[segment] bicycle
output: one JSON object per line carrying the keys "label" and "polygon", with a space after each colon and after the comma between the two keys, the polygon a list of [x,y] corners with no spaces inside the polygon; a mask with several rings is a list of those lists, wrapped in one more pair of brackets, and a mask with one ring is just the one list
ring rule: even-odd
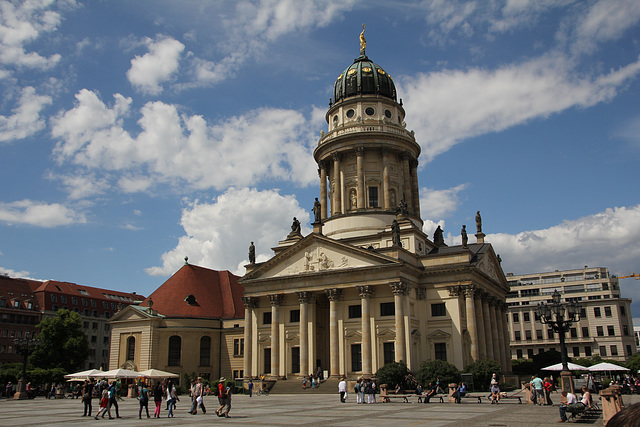
{"label": "bicycle", "polygon": [[256,396],[265,395],[263,396],[268,396],[269,394],[269,390],[265,387],[266,388],[259,389],[255,391]]}

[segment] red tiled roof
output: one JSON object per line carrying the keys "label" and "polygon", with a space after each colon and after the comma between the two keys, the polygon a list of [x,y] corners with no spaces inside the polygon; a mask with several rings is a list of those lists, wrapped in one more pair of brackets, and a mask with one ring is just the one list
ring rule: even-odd
{"label": "red tiled roof", "polygon": [[[193,265],[184,265],[162,285],[151,294],[141,305],[146,307],[150,298],[153,302],[153,309],[164,316],[173,317],[231,319],[244,317],[244,306],[241,300],[244,292],[244,287],[237,282],[239,278],[228,271],[217,271]],[[187,300],[190,295],[195,298],[191,305]]]}
{"label": "red tiled roof", "polygon": [[24,301],[29,301],[33,302],[34,306],[38,306],[38,302],[34,292],[37,287],[43,283],[31,280],[18,278],[12,278],[4,276],[0,276],[0,298],[10,301],[15,299],[21,302]]}

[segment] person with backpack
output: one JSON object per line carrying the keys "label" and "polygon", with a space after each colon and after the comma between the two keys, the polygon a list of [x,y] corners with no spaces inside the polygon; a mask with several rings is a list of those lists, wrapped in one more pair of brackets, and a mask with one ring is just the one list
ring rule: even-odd
{"label": "person with backpack", "polygon": [[163,391],[161,383],[158,380],[153,388],[153,392],[154,400],[155,405],[154,418],[160,418],[161,409],[161,405],[163,396]]}
{"label": "person with backpack", "polygon": [[363,403],[362,402],[360,393],[361,383],[361,379],[359,378],[356,383],[354,387],[354,393],[356,397],[357,404]]}
{"label": "person with backpack", "polygon": [[218,388],[218,394],[219,400],[222,406],[215,413],[220,417],[230,418],[229,413],[231,406],[231,387],[225,384],[226,379],[223,376],[220,380]]}
{"label": "person with backpack", "polygon": [[140,407],[139,410],[139,419],[142,419],[141,418],[143,407],[146,411],[147,418],[150,418],[148,406],[149,398],[149,391],[145,383],[143,381],[140,386],[139,403]]}

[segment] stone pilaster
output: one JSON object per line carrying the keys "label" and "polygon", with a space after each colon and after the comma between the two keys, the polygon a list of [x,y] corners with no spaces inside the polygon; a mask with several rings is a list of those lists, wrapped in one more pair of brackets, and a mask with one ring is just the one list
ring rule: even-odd
{"label": "stone pilaster", "polygon": [[482,292],[480,289],[476,288],[476,292],[474,294],[474,303],[476,315],[476,320],[478,339],[478,353],[481,360],[486,358],[486,349],[485,324],[485,320],[483,312],[483,307],[481,298]]}
{"label": "stone pilaster", "polygon": [[364,168],[363,164],[364,160],[364,147],[356,147],[356,160],[357,182],[357,209],[365,209],[365,191],[364,172]]}
{"label": "stone pilaster", "polygon": [[494,351],[493,353],[494,345],[494,338],[492,334],[491,318],[491,314],[489,306],[489,302],[491,298],[487,293],[483,293],[482,297],[482,301],[484,321],[486,346],[486,354],[487,358],[491,360],[495,360]]}
{"label": "stone pilaster", "polygon": [[479,360],[478,336],[476,320],[475,298],[476,290],[475,285],[466,285],[464,288],[464,292],[466,309],[467,329],[470,335],[471,341],[470,350],[472,359],[475,361]]}
{"label": "stone pilaster", "polygon": [[372,363],[371,340],[370,311],[370,297],[373,293],[374,290],[373,286],[367,285],[362,286],[358,286],[357,289],[360,295],[361,299],[362,325],[362,375],[372,375]]}
{"label": "stone pilaster", "polygon": [[312,296],[310,292],[302,291],[297,293],[300,306],[300,324],[299,328],[300,344],[300,375],[304,376],[309,373],[309,352],[308,329],[308,304]]}
{"label": "stone pilaster", "polygon": [[257,304],[257,298],[253,297],[242,297],[245,310],[244,342],[244,356],[243,362],[244,378],[253,378],[252,370],[253,356],[252,346],[253,332],[253,311]]}
{"label": "stone pilaster", "polygon": [[339,375],[339,356],[338,333],[338,320],[337,316],[338,312],[337,305],[342,296],[342,289],[333,288],[331,289],[326,289],[325,291],[330,302],[329,312],[330,310],[329,321],[330,319],[329,329],[330,341],[329,339],[330,349],[330,376],[335,377]]}
{"label": "stone pilaster", "polygon": [[271,306],[272,319],[271,324],[271,372],[270,376],[273,378],[279,378],[279,346],[280,342],[279,337],[279,307],[283,299],[283,294],[271,294],[269,298]]}
{"label": "stone pilaster", "polygon": [[342,208],[341,204],[342,198],[342,188],[340,174],[340,156],[336,153],[332,153],[333,163],[333,177],[332,200],[332,212],[334,215],[338,215],[342,213]]}
{"label": "stone pilaster", "polygon": [[407,363],[406,354],[406,334],[404,322],[404,310],[406,297],[411,289],[407,284],[400,281],[401,282],[395,282],[390,284],[391,289],[394,296],[395,316],[396,346],[395,352],[396,362],[401,362]]}
{"label": "stone pilaster", "polygon": [[328,199],[327,190],[327,173],[325,164],[321,161],[319,165],[320,185],[320,191],[321,213],[321,220],[324,221],[327,217],[327,211],[328,213],[327,206]]}

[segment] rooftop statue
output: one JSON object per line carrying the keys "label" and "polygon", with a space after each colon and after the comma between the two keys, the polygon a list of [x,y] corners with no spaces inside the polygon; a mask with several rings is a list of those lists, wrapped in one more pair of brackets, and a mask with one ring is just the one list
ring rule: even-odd
{"label": "rooftop statue", "polygon": [[462,228],[461,232],[462,240],[462,244],[463,248],[467,248],[468,246],[468,238],[466,229],[466,225],[463,225]]}
{"label": "rooftop statue", "polygon": [[249,260],[250,264],[255,264],[255,248],[253,240],[249,248]]}
{"label": "rooftop statue", "polygon": [[360,51],[361,55],[365,55],[366,44],[366,40],[364,36],[365,28],[365,24],[362,25],[363,29],[360,35]]}
{"label": "rooftop statue", "polygon": [[434,233],[434,244],[437,246],[444,246],[443,230],[441,228],[439,224]]}
{"label": "rooftop statue", "polygon": [[479,211],[478,210],[475,219],[476,223],[477,231],[478,234],[482,233],[482,219]]}
{"label": "rooftop statue", "polygon": [[312,210],[314,213],[314,223],[321,223],[321,204],[318,199],[319,198],[315,198],[314,206],[313,206]]}

